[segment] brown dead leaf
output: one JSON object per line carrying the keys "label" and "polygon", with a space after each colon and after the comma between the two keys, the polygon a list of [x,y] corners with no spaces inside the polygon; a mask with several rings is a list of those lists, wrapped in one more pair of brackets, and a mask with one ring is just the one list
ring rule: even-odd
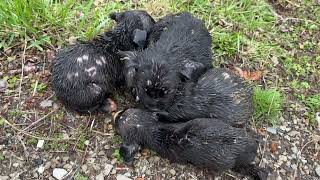
{"label": "brown dead leaf", "polygon": [[144,178],[142,177],[139,177],[135,178],[135,180],[144,180]]}
{"label": "brown dead leaf", "polygon": [[274,153],[278,150],[278,143],[274,142],[271,142],[270,146],[270,150],[273,154]]}
{"label": "brown dead leaf", "polygon": [[262,76],[262,71],[254,71],[252,72],[243,70],[237,67],[234,67],[235,70],[238,75],[246,80],[249,80],[254,81],[259,80]]}
{"label": "brown dead leaf", "polygon": [[257,132],[262,135],[266,135],[266,128],[259,128],[258,127]]}

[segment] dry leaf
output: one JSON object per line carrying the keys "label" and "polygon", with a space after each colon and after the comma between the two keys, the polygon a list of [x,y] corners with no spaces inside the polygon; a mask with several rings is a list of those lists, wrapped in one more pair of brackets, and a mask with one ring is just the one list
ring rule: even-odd
{"label": "dry leaf", "polygon": [[262,135],[266,135],[266,129],[264,128],[259,128],[258,127],[257,132]]}
{"label": "dry leaf", "polygon": [[273,154],[274,153],[278,150],[278,143],[274,142],[273,141],[270,145],[270,150]]}
{"label": "dry leaf", "polygon": [[142,177],[139,177],[135,178],[135,180],[144,180],[144,178]]}
{"label": "dry leaf", "polygon": [[238,75],[246,80],[250,80],[253,81],[258,80],[260,79],[262,75],[262,71],[256,71],[252,72],[248,71],[245,71],[237,67],[235,67],[233,68],[237,71],[236,72]]}

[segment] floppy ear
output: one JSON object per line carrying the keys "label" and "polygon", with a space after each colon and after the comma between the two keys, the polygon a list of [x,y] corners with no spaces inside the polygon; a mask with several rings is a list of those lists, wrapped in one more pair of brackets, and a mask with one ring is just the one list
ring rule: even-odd
{"label": "floppy ear", "polygon": [[137,54],[137,52],[131,51],[120,51],[120,50],[116,53],[124,60],[134,60],[136,58]]}
{"label": "floppy ear", "polygon": [[119,13],[113,12],[115,13],[111,13],[109,14],[109,18],[111,18],[111,19],[116,21],[117,23],[121,17],[122,17],[123,13]]}
{"label": "floppy ear", "polygon": [[138,144],[134,143],[133,144],[123,143],[125,144],[121,144],[119,152],[121,156],[126,163],[128,163],[132,162],[135,155],[138,151],[139,151],[140,147]]}
{"label": "floppy ear", "polygon": [[183,61],[184,65],[183,65],[181,70],[180,73],[182,76],[184,78],[188,80],[194,80],[198,78],[205,70],[206,68],[202,63],[189,60],[187,60]]}
{"label": "floppy ear", "polygon": [[135,29],[133,32],[133,42],[141,48],[141,49],[145,47],[147,36],[147,32],[145,30]]}

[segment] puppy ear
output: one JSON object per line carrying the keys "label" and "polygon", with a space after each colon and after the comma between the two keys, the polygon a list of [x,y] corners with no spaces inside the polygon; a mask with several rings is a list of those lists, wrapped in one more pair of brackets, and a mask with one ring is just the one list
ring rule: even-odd
{"label": "puppy ear", "polygon": [[138,45],[140,49],[143,49],[145,47],[147,36],[147,32],[145,30],[135,29],[133,32],[133,42],[137,45]]}
{"label": "puppy ear", "polygon": [[137,54],[137,52],[131,51],[120,51],[120,50],[116,53],[124,60],[134,60],[136,58]]}
{"label": "puppy ear", "polygon": [[202,63],[189,60],[186,60],[184,61],[183,62],[184,65],[183,65],[181,70],[180,73],[182,76],[184,78],[188,80],[192,80],[196,79],[204,72],[206,68]]}
{"label": "puppy ear", "polygon": [[138,151],[139,151],[140,147],[138,144],[134,143],[133,144],[123,143],[125,144],[121,144],[119,152],[121,156],[126,163],[128,163],[132,162],[135,155]]}
{"label": "puppy ear", "polygon": [[119,22],[120,18],[122,17],[123,13],[119,13],[113,12],[115,13],[110,13],[109,16],[109,18],[117,22]]}

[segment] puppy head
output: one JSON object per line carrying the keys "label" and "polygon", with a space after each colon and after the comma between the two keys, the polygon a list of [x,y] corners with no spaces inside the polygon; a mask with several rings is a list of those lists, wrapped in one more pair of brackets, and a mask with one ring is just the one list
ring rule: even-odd
{"label": "puppy head", "polygon": [[119,152],[125,163],[130,164],[132,163],[135,155],[140,149],[140,146],[138,144],[134,143],[124,143],[122,144],[121,144]]}
{"label": "puppy head", "polygon": [[117,22],[120,29],[123,28],[129,33],[130,39],[135,45],[137,47],[141,49],[145,47],[146,46],[147,34],[148,33],[155,22],[154,20],[147,12],[138,10],[128,10],[130,11],[126,11],[118,13],[111,13],[110,12],[109,17]]}

